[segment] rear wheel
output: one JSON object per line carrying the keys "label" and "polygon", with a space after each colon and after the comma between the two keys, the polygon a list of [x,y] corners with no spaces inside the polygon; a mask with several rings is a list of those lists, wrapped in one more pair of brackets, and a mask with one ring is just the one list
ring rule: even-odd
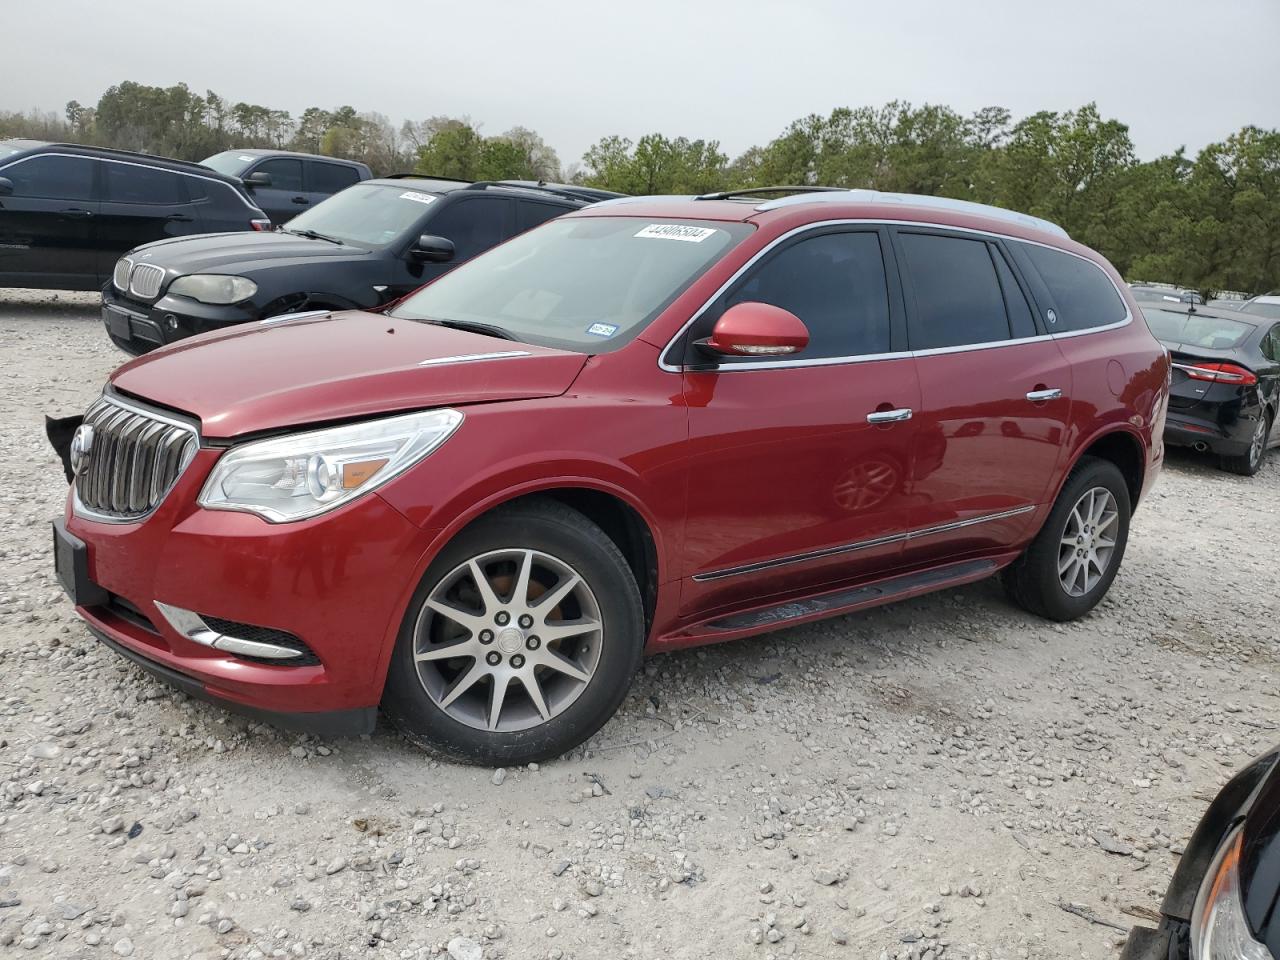
{"label": "rear wheel", "polygon": [[640,663],[644,622],[639,590],[622,554],[604,532],[584,516],[552,500],[533,500],[483,516],[450,543],[427,571],[405,619],[390,668],[383,708],[410,739],[429,751],[455,759],[494,765],[527,763],[561,755],[595,734],[618,708]]}
{"label": "rear wheel", "polygon": [[1119,568],[1127,541],[1131,510],[1128,488],[1119,469],[1112,462],[1085,456],[1071,474],[1042,529],[1021,557],[1003,571],[1002,579],[1007,592],[1018,605],[1038,615],[1058,621],[1074,620],[1090,611],[1106,594]]}
{"label": "rear wheel", "polygon": [[1265,411],[1260,417],[1248,447],[1242,454],[1231,456],[1222,456],[1221,461],[1222,469],[1244,476],[1253,476],[1260,470],[1266,456],[1271,423],[1271,417]]}

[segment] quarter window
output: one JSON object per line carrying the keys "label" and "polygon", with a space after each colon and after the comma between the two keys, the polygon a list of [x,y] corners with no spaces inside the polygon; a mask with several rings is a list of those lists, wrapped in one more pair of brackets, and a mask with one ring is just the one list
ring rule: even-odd
{"label": "quarter window", "polygon": [[89,200],[93,198],[94,161],[81,157],[43,155],[20,161],[3,169],[2,174],[14,184],[13,195],[22,197],[70,200]]}
{"label": "quarter window", "polygon": [[266,160],[253,169],[253,173],[265,173],[271,176],[271,189],[301,193],[303,189],[302,162],[296,159],[284,158]]}
{"label": "quarter window", "polygon": [[909,320],[909,339],[912,350],[925,350],[989,343],[1010,339],[1011,332],[1004,291],[998,276],[992,250],[986,241],[933,234],[900,233],[899,238],[914,299],[915,308]]}
{"label": "quarter window", "polygon": [[105,191],[104,198],[108,202],[181,205],[188,200],[182,178],[176,173],[156,168],[124,163],[106,162],[104,166]]}
{"label": "quarter window", "polygon": [[743,302],[765,302],[792,312],[806,325],[810,339],[808,346],[794,357],[801,360],[888,353],[891,348],[891,329],[884,261],[878,233],[868,231],[824,234],[800,240],[777,253],[752,272],[724,303],[724,308]]}
{"label": "quarter window", "polygon": [[1071,332],[1123,322],[1128,310],[1111,280],[1099,266],[1084,258],[1046,247],[1032,244],[1022,244],[1022,249],[1042,278],[1053,300],[1057,319],[1051,326],[1050,333]]}
{"label": "quarter window", "polygon": [[313,161],[309,163],[310,184],[309,188],[311,192],[330,194],[338,192],[358,182],[360,176],[355,168],[337,164]]}

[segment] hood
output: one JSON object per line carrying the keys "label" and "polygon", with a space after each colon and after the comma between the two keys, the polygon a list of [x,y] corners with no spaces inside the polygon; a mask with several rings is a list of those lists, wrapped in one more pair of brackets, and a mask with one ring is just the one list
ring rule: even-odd
{"label": "hood", "polygon": [[154,264],[163,268],[172,276],[204,272],[231,274],[250,271],[268,266],[282,266],[328,258],[351,258],[371,256],[369,249],[353,245],[340,244],[279,232],[240,232],[209,234],[171,238],[142,245],[128,254],[136,261]]}
{"label": "hood", "polygon": [[[274,320],[230,328],[179,342],[126,363],[111,376],[111,385],[126,394],[199,417],[205,438],[230,438],[261,431],[437,406],[558,396],[569,388],[588,358],[584,355],[364,312],[348,311]],[[485,357],[496,353],[516,356]]]}

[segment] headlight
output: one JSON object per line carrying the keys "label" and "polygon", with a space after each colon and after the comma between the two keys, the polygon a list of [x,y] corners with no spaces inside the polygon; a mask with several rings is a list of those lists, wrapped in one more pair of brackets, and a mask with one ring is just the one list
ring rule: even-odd
{"label": "headlight", "polygon": [[1253,938],[1244,913],[1238,873],[1241,844],[1241,831],[1238,827],[1217,852],[1198,894],[1192,916],[1190,934],[1193,960],[1274,960],[1268,948]]}
{"label": "headlight", "polygon": [[272,522],[288,522],[316,516],[364,495],[412,466],[445,441],[463,420],[462,412],[444,409],[387,418],[250,443],[232,449],[217,462],[198,499],[201,507],[254,513]]}
{"label": "headlight", "polygon": [[236,303],[251,297],[258,291],[256,283],[244,277],[225,275],[210,275],[194,274],[177,278],[169,285],[168,293],[186,296],[206,304],[221,305]]}

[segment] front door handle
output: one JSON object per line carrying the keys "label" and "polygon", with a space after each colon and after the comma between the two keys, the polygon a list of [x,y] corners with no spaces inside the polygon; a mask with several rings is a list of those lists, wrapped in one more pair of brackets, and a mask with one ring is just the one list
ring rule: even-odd
{"label": "front door handle", "polygon": [[92,211],[79,208],[70,208],[60,211],[59,215],[66,218],[77,219],[86,219],[93,216]]}
{"label": "front door handle", "polygon": [[1031,391],[1026,394],[1026,399],[1033,402],[1044,402],[1061,398],[1062,394],[1062,390],[1058,388],[1049,388],[1047,389],[1040,389]]}
{"label": "front door handle", "polygon": [[879,424],[899,422],[910,420],[913,414],[913,410],[909,408],[901,408],[883,411],[877,411],[867,414],[866,421],[870,424]]}
{"label": "front door handle", "polygon": [[306,204],[310,201],[304,196],[296,196],[292,198],[292,202],[296,204]]}
{"label": "front door handle", "polygon": [[173,222],[191,222],[195,219],[191,216],[183,214],[176,213],[174,214],[168,215],[166,219]]}

